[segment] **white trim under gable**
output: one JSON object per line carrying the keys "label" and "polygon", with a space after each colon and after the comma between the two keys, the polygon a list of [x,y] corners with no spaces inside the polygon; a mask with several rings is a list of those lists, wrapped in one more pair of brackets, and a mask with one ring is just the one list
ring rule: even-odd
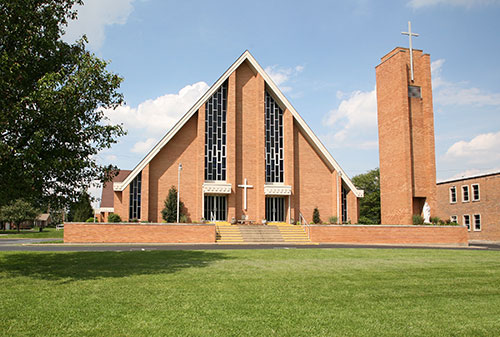
{"label": "white trim under gable", "polygon": [[175,135],[184,125],[200,108],[244,61],[248,61],[251,66],[261,75],[279,102],[289,110],[297,123],[304,132],[305,135],[318,152],[332,168],[341,174],[343,180],[349,187],[357,197],[364,197],[364,191],[357,189],[339,165],[314,133],[275,84],[270,77],[258,63],[248,50],[241,55],[195,104],[167,133],[134,169],[123,182],[117,182],[113,184],[114,191],[123,191],[126,187],[135,177],[160,151]]}

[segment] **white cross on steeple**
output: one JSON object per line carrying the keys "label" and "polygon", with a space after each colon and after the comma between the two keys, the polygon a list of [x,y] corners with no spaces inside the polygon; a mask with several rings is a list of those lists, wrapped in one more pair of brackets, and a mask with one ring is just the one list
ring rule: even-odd
{"label": "white cross on steeple", "polygon": [[244,182],[244,184],[242,185],[238,185],[238,187],[244,188],[244,209],[246,212],[247,208],[247,188],[253,188],[253,185],[249,185],[247,184],[247,180],[245,177]]}
{"label": "white cross on steeple", "polygon": [[411,78],[412,83],[414,80],[413,58],[412,38],[412,36],[418,37],[419,35],[419,34],[411,32],[411,23],[412,22],[408,21],[408,32],[401,32],[401,34],[410,36],[409,37],[409,41],[410,57]]}

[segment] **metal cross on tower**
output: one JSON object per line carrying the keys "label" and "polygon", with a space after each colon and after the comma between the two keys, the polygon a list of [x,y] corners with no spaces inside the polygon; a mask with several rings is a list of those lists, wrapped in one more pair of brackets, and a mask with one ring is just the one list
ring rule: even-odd
{"label": "metal cross on tower", "polygon": [[409,37],[409,41],[410,57],[411,78],[412,83],[414,80],[413,58],[412,38],[412,36],[418,37],[419,35],[419,34],[411,32],[411,23],[412,22],[408,21],[408,32],[401,32],[401,34],[410,36]]}

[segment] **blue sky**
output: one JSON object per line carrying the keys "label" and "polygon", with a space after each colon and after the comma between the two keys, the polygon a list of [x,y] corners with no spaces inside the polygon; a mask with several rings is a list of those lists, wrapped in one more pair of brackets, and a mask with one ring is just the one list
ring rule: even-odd
{"label": "blue sky", "polygon": [[467,175],[500,170],[500,0],[418,0],[384,1],[355,0],[349,1],[231,1],[85,0],[86,5],[79,9],[79,19],[69,25],[65,39],[71,41],[85,33],[89,39],[89,48],[100,57],[111,61],[109,68],[124,77],[122,88],[127,105],[106,113],[113,123],[123,123],[129,133],[110,149],[99,154],[99,162],[114,164],[124,169],[132,169],[167,131],[247,48],[266,70],[350,177],[378,166],[375,82],[375,68],[382,56],[397,46],[408,47],[408,38],[400,33],[407,30],[407,22],[412,20],[412,30],[421,35],[414,39],[414,47],[432,55],[437,173],[438,180]]}

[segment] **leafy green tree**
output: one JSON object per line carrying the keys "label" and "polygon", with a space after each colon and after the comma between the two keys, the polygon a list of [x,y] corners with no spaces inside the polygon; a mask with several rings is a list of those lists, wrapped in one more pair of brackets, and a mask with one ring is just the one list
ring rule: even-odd
{"label": "leafy green tree", "polygon": [[72,204],[68,216],[68,220],[76,222],[86,222],[87,219],[94,216],[94,211],[92,207],[90,197],[88,193],[85,192],[80,194],[78,201]]}
{"label": "leafy green tree", "polygon": [[[162,211],[162,218],[168,223],[173,223],[177,221],[177,190],[174,185],[169,190],[168,195],[164,203],[165,207]],[[179,218],[184,214],[183,209],[184,211],[184,205],[182,201],[179,202]]]}
{"label": "leafy green tree", "polygon": [[357,188],[364,190],[364,198],[360,198],[360,214],[359,223],[370,224],[379,224],[381,221],[380,196],[380,173],[378,168],[377,168],[367,172],[367,173],[358,175],[352,178],[352,181]]}
{"label": "leafy green tree", "polygon": [[17,231],[19,232],[21,223],[28,221],[34,221],[41,212],[37,209],[33,207],[30,203],[22,199],[18,199],[8,204],[1,207],[0,210],[0,220],[13,224],[17,227]]}
{"label": "leafy green tree", "polygon": [[316,224],[320,224],[321,222],[319,209],[316,206],[313,211],[313,223]]}
{"label": "leafy green tree", "polygon": [[107,63],[85,49],[86,37],[71,45],[60,39],[69,20],[76,19],[76,12],[71,8],[76,4],[82,4],[82,0],[1,0],[0,5],[0,206],[6,204],[11,200],[25,197],[36,206],[49,205],[53,208],[61,208],[78,198],[79,191],[86,190],[94,180],[109,181],[115,172],[114,167],[98,165],[95,154],[116,142],[117,138],[125,134],[122,125],[111,125],[104,115],[104,109],[114,108],[123,103],[123,95],[117,92],[122,79],[106,69]]}

